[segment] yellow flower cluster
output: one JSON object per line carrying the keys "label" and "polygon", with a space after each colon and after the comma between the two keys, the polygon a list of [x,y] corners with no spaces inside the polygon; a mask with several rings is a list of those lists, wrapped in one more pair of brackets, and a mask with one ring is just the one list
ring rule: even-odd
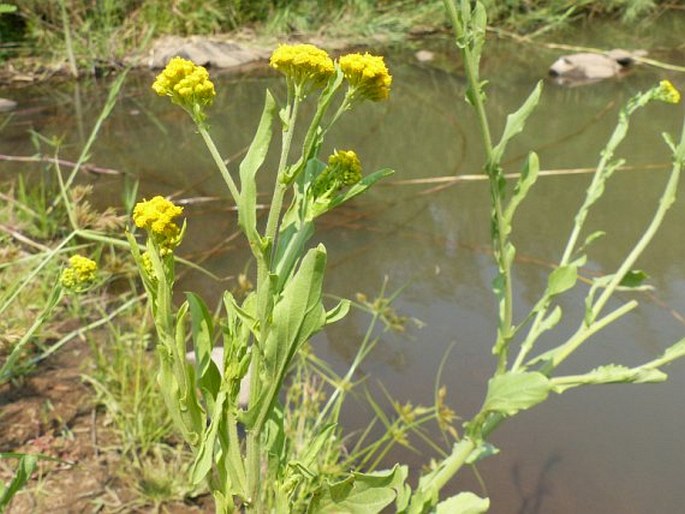
{"label": "yellow flower cluster", "polygon": [[342,186],[350,186],[355,184],[362,179],[362,169],[360,161],[356,153],[352,150],[344,151],[346,150],[336,151],[328,158],[328,166],[333,172],[340,182]]}
{"label": "yellow flower cluster", "polygon": [[659,83],[659,87],[656,91],[655,96],[656,99],[669,103],[675,104],[679,103],[680,99],[680,93],[673,85],[669,80],[663,80]]}
{"label": "yellow flower cluster", "polygon": [[362,169],[360,161],[356,153],[351,150],[336,151],[328,158],[328,164],[319,175],[314,183],[313,190],[315,197],[322,197],[333,192],[335,192],[347,186],[351,186],[359,182],[362,178]]}
{"label": "yellow flower cluster", "polygon": [[386,100],[389,95],[392,78],[381,56],[375,56],[368,53],[363,54],[353,53],[340,57],[339,64],[355,95],[375,101]]}
{"label": "yellow flower cluster", "polygon": [[[301,88],[304,94],[315,88],[323,88],[335,71],[335,64],[326,51],[310,44],[282,44],[273,52],[269,63],[271,67],[281,72],[297,86]],[[369,54],[352,53],[339,57],[338,64],[350,86],[351,95],[352,99],[368,99],[374,101],[386,100],[389,95],[392,78],[384,62],[383,57]]]}
{"label": "yellow flower cluster", "polygon": [[148,201],[144,200],[135,205],[133,213],[133,221],[137,227],[145,229],[153,240],[159,244],[162,253],[173,250],[180,243],[181,235],[181,229],[173,220],[183,213],[183,208],[175,205],[172,202],[161,196],[156,196]]}
{"label": "yellow flower cluster", "polygon": [[209,74],[204,67],[196,65],[189,60],[174,56],[169,62],[165,68],[156,78],[151,88],[160,96],[169,96],[173,102],[187,109],[194,116],[203,119],[202,109],[210,105],[216,95],[213,83],[209,79]]}
{"label": "yellow flower cluster", "polygon": [[312,88],[323,87],[335,71],[334,63],[327,52],[311,44],[281,44],[273,53],[269,62],[270,66],[286,75],[294,84],[303,88],[305,92]]}
{"label": "yellow flower cluster", "polygon": [[63,270],[60,279],[61,286],[72,292],[80,292],[86,289],[94,282],[96,278],[97,264],[90,259],[79,255],[73,255],[69,260],[69,266]]}

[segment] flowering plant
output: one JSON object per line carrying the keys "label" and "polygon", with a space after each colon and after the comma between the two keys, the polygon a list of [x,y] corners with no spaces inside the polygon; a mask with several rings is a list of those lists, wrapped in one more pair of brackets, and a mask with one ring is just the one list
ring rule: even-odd
{"label": "flowering plant", "polygon": [[[465,466],[498,452],[487,439],[503,421],[546,400],[553,393],[560,394],[577,387],[596,384],[658,382],[667,378],[661,367],[685,355],[685,338],[667,348],[661,356],[634,367],[608,364],[571,377],[556,374],[558,367],[592,336],[637,307],[634,299],[606,314],[605,307],[615,291],[639,287],[642,274],[632,268],[673,203],[681,169],[685,160],[685,132],[678,144],[665,137],[673,156],[673,167],[651,223],[614,273],[595,279],[586,296],[584,318],[571,336],[546,352],[534,354],[539,336],[554,329],[562,317],[557,297],[576,286],[590,244],[602,233],[591,234],[579,242],[588,212],[601,197],[609,178],[622,162],[613,156],[627,133],[631,115],[655,100],[677,104],[681,94],[667,81],[634,96],[620,112],[618,123],[603,152],[562,254],[539,300],[519,324],[514,319],[512,268],[516,251],[510,236],[515,212],[539,176],[539,159],[530,151],[511,194],[507,192],[502,162],[509,142],[521,132],[540,99],[543,84],[539,83],[518,110],[508,116],[500,140],[494,144],[485,109],[485,84],[478,71],[485,38],[486,10],[480,2],[444,0],[464,62],[468,85],[467,99],[475,109],[486,155],[484,169],[490,185],[492,239],[497,273],[493,286],[498,305],[497,333],[491,350],[498,362],[480,410],[465,423],[461,435],[450,423],[456,415],[445,403],[444,390],[437,393],[433,416],[455,440],[452,450],[421,475],[414,489],[407,484],[408,467],[397,465],[388,470],[365,473],[343,469],[337,415],[357,360],[322,410],[301,422],[310,428],[305,445],[286,431],[286,419],[294,413],[282,404],[284,383],[312,335],[345,316],[351,304],[344,299],[328,310],[321,301],[327,256],[323,244],[308,248],[317,218],[360,194],[392,171],[383,170],[364,176],[359,158],[353,150],[337,150],[325,160],[319,160],[322,144],[334,122],[361,101],[386,101],[393,81],[382,58],[367,54],[347,54],[335,61],[313,45],[280,45],[270,58],[270,66],[285,75],[287,97],[280,107],[268,91],[258,130],[236,175],[227,168],[208,132],[206,109],[215,94],[205,70],[176,57],[158,77],[152,89],[184,108],[193,119],[227,185],[238,212],[238,222],[257,263],[256,289],[240,301],[228,291],[222,296],[224,313],[218,323],[198,296],[190,293],[178,309],[173,308],[174,252],[186,232],[173,221],[183,211],[159,196],[137,205],[133,222],[148,233],[146,253],[141,253],[130,234],[131,247],[149,296],[157,330],[160,359],[159,381],[169,410],[195,456],[190,476],[194,483],[208,482],[219,512],[379,513],[394,503],[396,512],[404,514],[486,512],[490,501],[467,491],[441,500],[442,489]],[[257,223],[257,177],[269,149],[275,119],[281,126],[280,160],[274,174],[274,191],[264,227]],[[291,158],[294,131],[300,119],[300,105],[315,95],[317,104],[295,158]],[[398,415],[406,425],[418,423],[427,410],[396,404]],[[194,364],[186,362],[186,336],[193,342]],[[404,442],[404,432],[388,424],[388,436]],[[346,89],[335,109],[331,107],[346,83]]]}
{"label": "flowering plant", "polygon": [[[281,45],[272,53],[269,65],[286,77],[286,98],[281,107],[268,91],[257,132],[237,173],[229,170],[210,136],[206,112],[216,92],[206,70],[182,58],[174,57],[158,76],[151,88],[188,112],[211,153],[237,207],[239,223],[257,263],[256,288],[240,301],[227,291],[223,295],[224,317],[217,323],[200,297],[190,293],[179,309],[173,308],[174,252],[187,231],[174,220],[182,215],[182,208],[159,196],[135,205],[133,223],[147,233],[146,251],[142,252],[129,232],[129,242],[147,292],[157,329],[160,360],[159,381],[168,410],[195,455],[190,477],[194,483],[207,482],[216,502],[217,512],[233,512],[238,506],[258,513],[274,507],[278,512],[290,512],[307,504],[319,506],[313,512],[323,512],[331,503],[317,451],[337,439],[337,408],[331,408],[312,429],[311,446],[297,449],[287,441],[280,398],[287,374],[312,335],[346,315],[350,304],[346,299],[327,310],[322,303],[322,288],[327,256],[323,244],[308,248],[316,218],[359,195],[393,171],[385,169],[363,176],[361,162],[354,150],[337,150],[323,162],[318,157],[325,137],[336,120],[364,100],[378,101],[388,99],[391,77],[381,57],[354,54],[335,61],[323,50],[309,44]],[[281,122],[280,160],[274,176],[274,192],[265,226],[258,227],[256,176],[263,166],[276,120]],[[316,94],[316,109],[308,125],[297,159],[292,159],[293,136],[300,119],[300,105]],[[189,323],[194,365],[186,361],[185,342]],[[334,112],[331,107],[344,85],[348,85]],[[290,192],[289,206],[283,210],[286,193]],[[392,471],[391,481],[405,476]],[[241,425],[246,433],[244,442],[239,435]]]}

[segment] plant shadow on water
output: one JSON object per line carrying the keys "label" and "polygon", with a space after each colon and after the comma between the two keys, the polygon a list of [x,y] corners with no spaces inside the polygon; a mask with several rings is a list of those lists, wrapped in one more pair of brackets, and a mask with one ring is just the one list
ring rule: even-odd
{"label": "plant shadow on water", "polygon": [[[363,367],[373,389],[378,380],[397,400],[424,404],[432,399],[436,370],[450,343],[455,342],[442,377],[449,390],[450,405],[464,418],[477,410],[494,364],[489,352],[497,310],[489,288],[495,271],[489,257],[488,192],[485,181],[464,181],[451,184],[399,184],[402,180],[479,173],[481,145],[472,129],[475,117],[462,101],[465,85],[460,71],[415,64],[408,56],[389,61],[395,78],[392,102],[364,107],[364,121],[340,122],[332,139],[358,149],[362,161],[368,170],[384,165],[397,169],[396,183],[380,187],[322,224],[322,238],[332,258],[326,290],[347,298],[360,291],[372,298],[388,274],[392,288],[409,283],[395,304],[396,311],[426,323],[420,330],[409,324],[404,334],[386,333]],[[503,453],[478,465],[497,512],[528,514],[543,512],[678,512],[685,500],[680,478],[685,470],[685,419],[678,414],[684,410],[685,365],[678,363],[669,368],[669,382],[644,388],[608,387],[557,398],[513,420],[493,438]],[[224,188],[192,127],[184,122],[184,114],[149,95],[150,75],[132,76],[127,91],[93,150],[93,163],[140,176],[142,195],[178,192],[187,197],[212,197]],[[539,152],[543,169],[592,167],[615,120],[617,109],[628,97],[665,76],[656,70],[642,66],[626,77],[577,89],[546,88],[539,111],[532,117],[523,136],[511,143],[511,156],[531,147]],[[642,309],[607,332],[601,344],[589,347],[563,370],[569,374],[612,359],[629,364],[660,352],[658,342],[674,340],[682,334],[685,293],[684,237],[685,196],[682,190],[657,239],[640,262],[657,290],[641,298]],[[662,131],[677,132],[682,111],[654,105],[649,113],[639,113],[621,152],[637,168],[618,172],[607,192],[606,203],[589,222],[610,232],[612,245],[599,243],[593,260],[580,273],[588,276],[611,269],[647,221],[665,176],[668,151],[657,135]],[[556,259],[562,244],[557,226],[575,211],[590,178],[562,173],[540,179],[526,205],[521,207],[516,234],[518,271],[514,278],[519,304],[529,307],[544,286],[549,263]],[[547,68],[548,53],[499,41],[484,64],[483,75],[490,80],[489,107],[499,120],[516,108]],[[211,114],[217,139],[225,155],[239,155],[248,144],[262,104],[264,82],[273,87],[270,78],[225,76],[216,80],[224,94]],[[186,239],[181,251],[198,254],[214,247],[229,252],[210,253],[202,265],[223,277],[243,272],[250,252],[243,243],[221,240],[235,223],[235,213],[200,203],[188,207],[189,223],[207,228]],[[0,154],[29,156],[34,150],[16,134],[31,127],[43,134],[72,134],[68,116],[75,91],[45,97],[27,91],[21,108],[3,131]],[[366,318],[355,314],[342,326],[335,325],[315,341],[314,350],[338,369],[345,369],[366,329]],[[99,176],[92,178],[101,205],[119,204],[120,177]],[[179,288],[198,291],[210,299],[224,287],[190,271]],[[346,422],[351,428],[364,426],[373,412],[359,404],[346,407]],[[577,292],[561,304],[570,321],[582,318],[582,295]],[[478,479],[466,472],[456,481],[455,490],[479,490]],[[401,450],[390,456],[414,465],[425,464],[425,457]],[[82,91],[84,118],[100,92],[96,86]],[[682,76],[668,77],[683,90]],[[67,138],[62,155],[68,159],[70,142]],[[520,163],[514,160],[506,171],[516,171]]]}

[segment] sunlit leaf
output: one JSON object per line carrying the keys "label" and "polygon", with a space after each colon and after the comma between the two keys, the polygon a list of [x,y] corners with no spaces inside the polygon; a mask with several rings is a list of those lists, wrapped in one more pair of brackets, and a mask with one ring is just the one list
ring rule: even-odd
{"label": "sunlit leaf", "polygon": [[407,466],[396,466],[390,470],[381,471],[372,473],[361,473],[353,472],[344,480],[332,484],[328,483],[323,485],[317,492],[308,510],[309,514],[377,514],[392,503],[405,490],[404,485],[408,472]]}
{"label": "sunlit leaf", "polygon": [[562,293],[572,288],[575,284],[578,278],[577,267],[573,265],[567,265],[565,266],[561,266],[557,268],[549,275],[546,293],[549,296],[554,296]]}
{"label": "sunlit leaf", "polygon": [[540,325],[540,332],[546,331],[550,330],[556,326],[562,317],[562,311],[561,307],[557,305],[550,314],[543,319]]}
{"label": "sunlit leaf", "polygon": [[522,131],[528,118],[532,113],[538,104],[542,88],[542,81],[539,81],[534,89],[519,109],[513,113],[508,115],[503,133],[500,141],[493,150],[493,156],[492,161],[499,162],[504,154],[507,145],[510,140]]}
{"label": "sunlit leaf", "polygon": [[674,360],[685,356],[685,338],[666,349],[663,355],[663,359]]}
{"label": "sunlit leaf", "polygon": [[584,242],[582,246],[581,245],[581,250],[585,249],[595,241],[606,235],[605,231],[598,230],[590,234],[586,237]]}
{"label": "sunlit leaf", "polygon": [[539,173],[539,158],[535,152],[530,152],[526,160],[517,183],[516,183],[512,197],[507,206],[504,216],[508,224],[510,224],[516,210],[529,191],[536,181]]}
{"label": "sunlit leaf", "polygon": [[192,483],[195,484],[201,483],[211,470],[215,451],[215,445],[218,429],[223,418],[222,410],[226,397],[225,391],[221,390],[218,395],[214,412],[214,416],[211,421],[209,426],[205,430],[190,473]]}
{"label": "sunlit leaf", "polygon": [[342,319],[346,316],[349,311],[350,307],[350,301],[346,299],[342,299],[336,306],[330,310],[326,312],[326,325],[334,323]]}
{"label": "sunlit leaf", "polygon": [[[395,171],[389,168],[385,168],[374,172],[362,178],[362,180],[344,192],[334,197],[326,209],[326,211],[333,209],[359,195],[363,193],[378,181],[395,173]],[[319,215],[320,213],[315,214]]]}
{"label": "sunlit leaf", "polygon": [[548,378],[538,372],[509,372],[495,376],[489,380],[487,394],[482,411],[497,412],[507,416],[511,416],[522,410],[527,409],[544,401],[547,397],[551,389],[551,384]]}
{"label": "sunlit leaf", "polygon": [[256,174],[263,163],[269,148],[272,134],[272,125],[276,108],[276,104],[271,93],[267,91],[262,115],[256,133],[242,162],[239,169],[240,179],[240,201],[238,205],[239,223],[243,228],[250,241],[256,241],[258,237],[256,226],[256,203],[257,199]]}
{"label": "sunlit leaf", "polygon": [[[216,397],[219,387],[221,381],[220,372],[212,359],[213,339],[213,324],[212,317],[203,301],[197,294],[190,293],[186,293],[191,319],[192,338],[196,361],[196,377],[201,390],[210,392],[212,399]],[[208,409],[213,410],[211,404]]]}
{"label": "sunlit leaf", "polygon": [[491,501],[487,498],[482,498],[471,492],[462,492],[439,503],[436,507],[436,514],[481,514],[487,512]]}
{"label": "sunlit leaf", "polygon": [[633,368],[629,368],[625,366],[613,364],[601,366],[585,374],[565,377],[556,377],[551,380],[554,392],[561,393],[571,388],[587,385],[593,385],[615,383],[653,383],[662,382],[667,379],[667,375],[659,370],[641,367]]}

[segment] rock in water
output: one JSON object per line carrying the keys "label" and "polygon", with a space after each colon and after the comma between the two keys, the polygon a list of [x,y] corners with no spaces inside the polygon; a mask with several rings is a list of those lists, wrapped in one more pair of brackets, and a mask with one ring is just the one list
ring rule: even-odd
{"label": "rock in water", "polygon": [[175,36],[165,36],[154,43],[149,55],[148,66],[153,69],[159,69],[164,68],[170,59],[177,56],[187,59],[198,65],[219,68],[235,68],[268,58],[271,53],[267,50],[249,48],[234,42],[226,41],[199,36],[191,36],[186,38]]}
{"label": "rock in water", "polygon": [[549,73],[560,83],[573,85],[592,82],[616,76],[635,62],[635,58],[647,54],[643,51],[631,52],[619,49],[615,49],[603,54],[597,53],[579,53],[563,56],[556,60],[549,69]]}
{"label": "rock in water", "polygon": [[427,50],[420,50],[415,53],[415,58],[420,62],[429,62],[434,60],[435,56],[434,52]]}
{"label": "rock in water", "polygon": [[18,105],[15,101],[3,98],[0,98],[0,112],[7,112],[11,111],[16,108],[17,104]]}

